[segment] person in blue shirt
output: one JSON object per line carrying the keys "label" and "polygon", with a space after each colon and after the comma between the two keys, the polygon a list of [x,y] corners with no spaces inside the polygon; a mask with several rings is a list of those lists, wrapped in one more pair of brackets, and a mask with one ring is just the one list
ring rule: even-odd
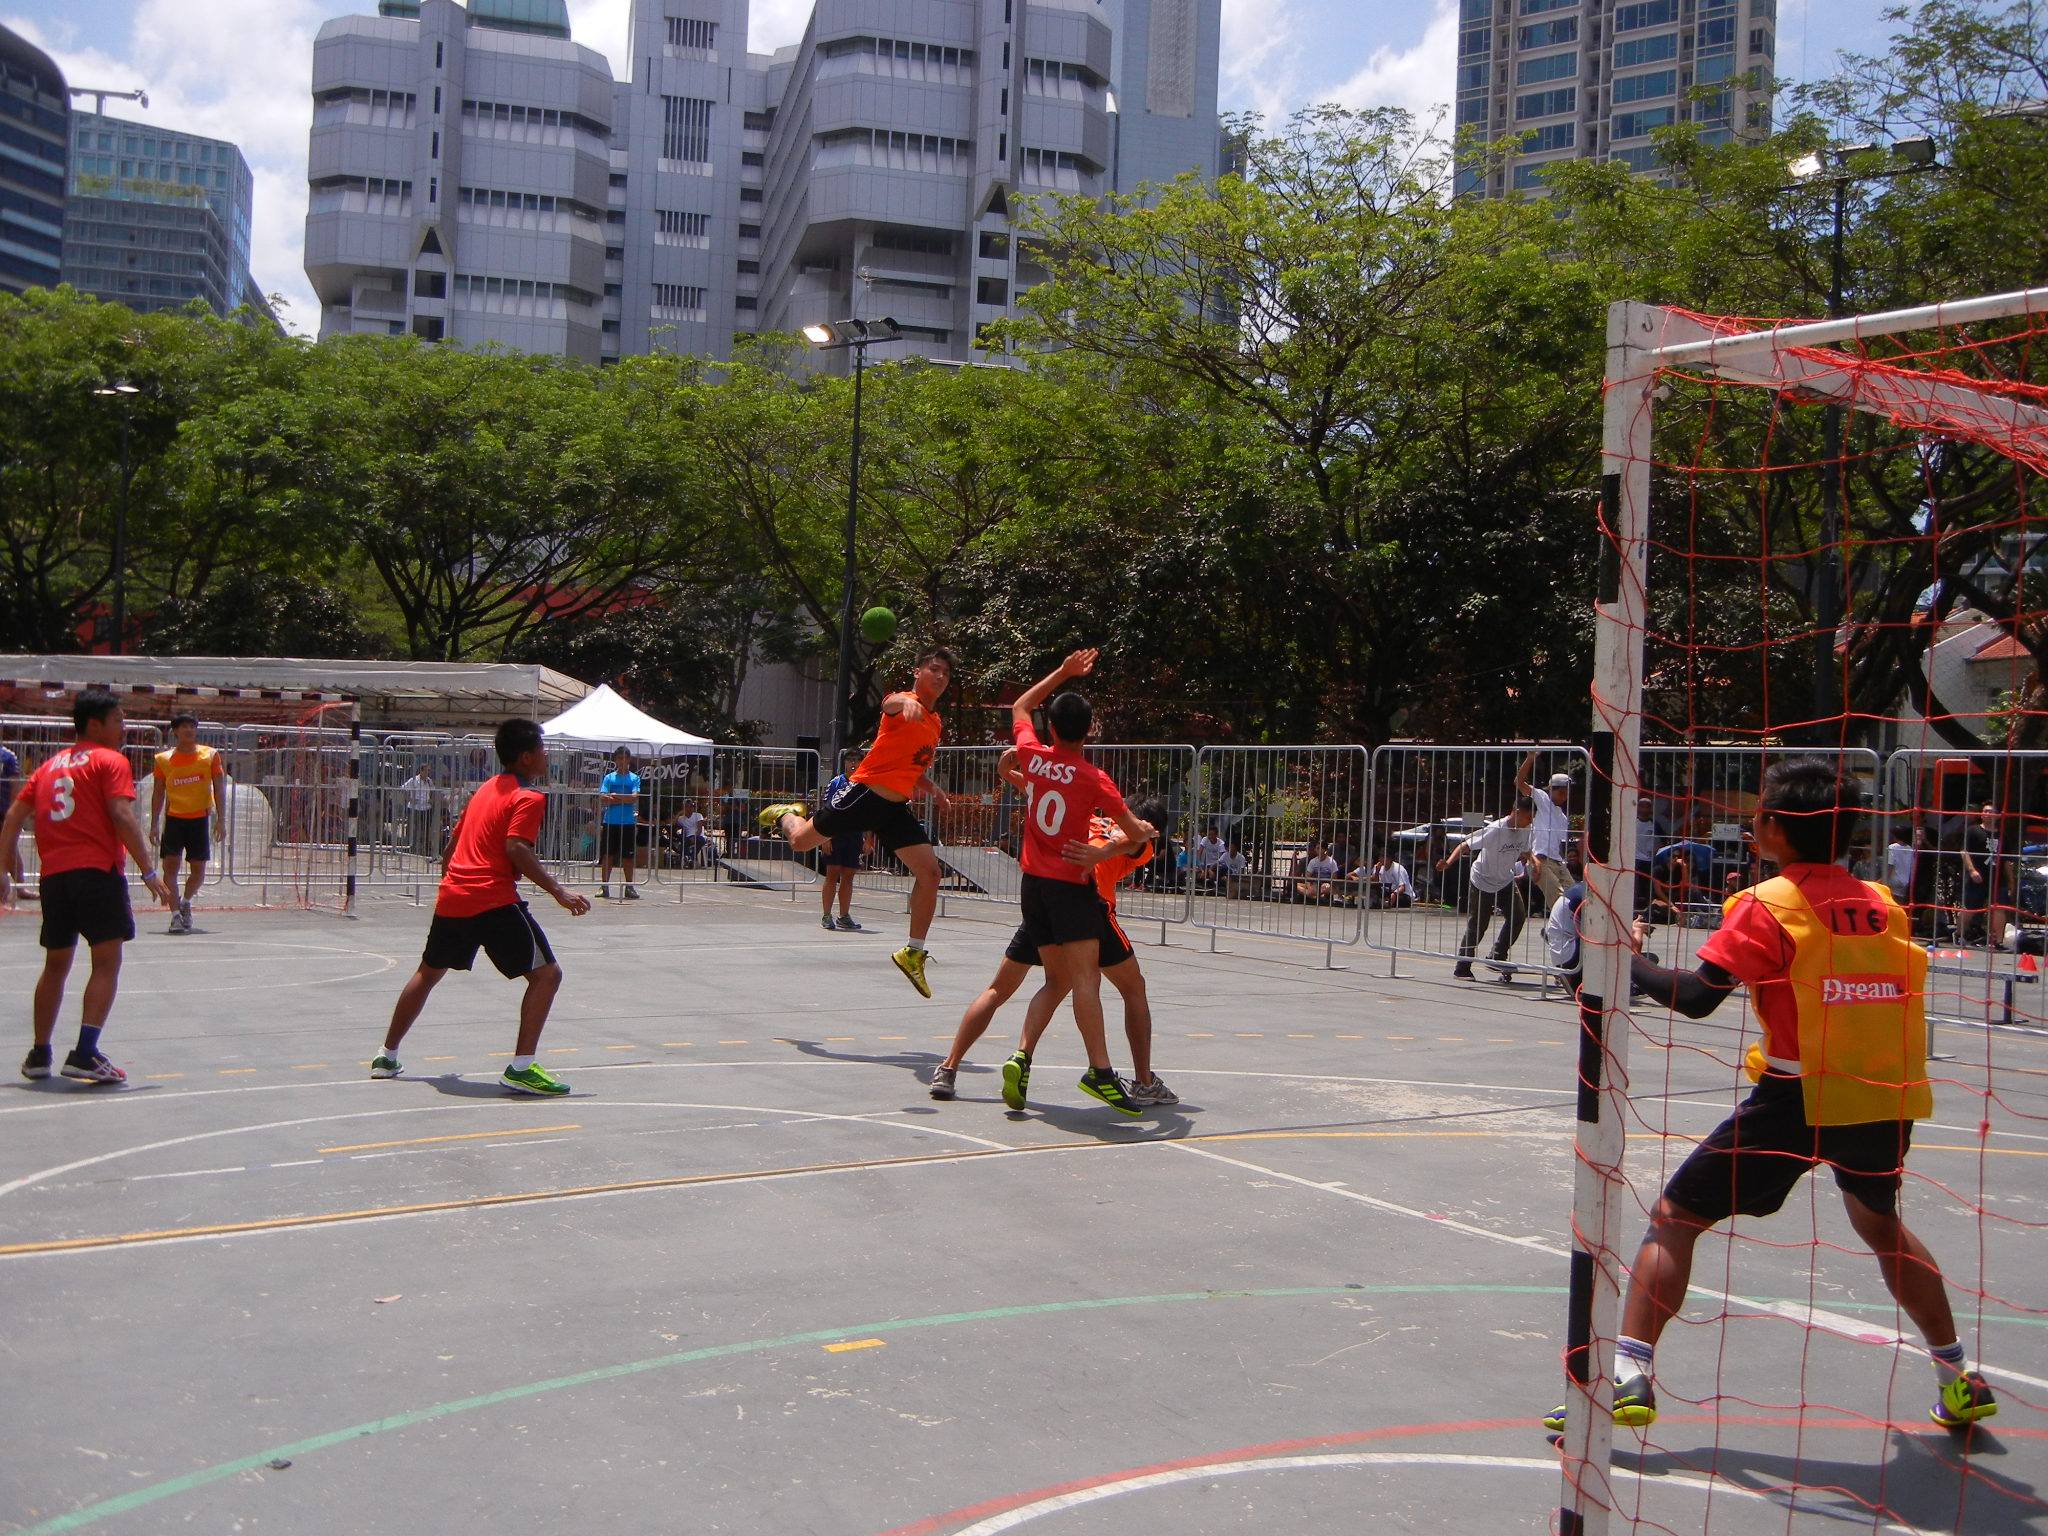
{"label": "person in blue shirt", "polygon": [[623,865],[622,900],[640,900],[635,883],[635,866],[637,850],[637,804],[641,788],[641,777],[632,770],[631,752],[622,745],[613,754],[614,769],[601,780],[600,897],[608,899],[611,871],[615,862]]}

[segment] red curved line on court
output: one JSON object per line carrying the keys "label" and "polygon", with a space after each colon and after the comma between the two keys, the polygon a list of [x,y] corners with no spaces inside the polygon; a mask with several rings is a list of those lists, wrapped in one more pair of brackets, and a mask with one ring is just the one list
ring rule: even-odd
{"label": "red curved line on court", "polygon": [[[1529,1428],[1527,1416],[1508,1419],[1471,1420],[1387,1426],[1369,1430],[1280,1441],[1153,1463],[1058,1483],[1034,1490],[997,1497],[890,1529],[880,1536],[932,1536],[949,1528],[1071,1493],[1158,1474],[1238,1461],[1288,1456],[1310,1451],[1437,1434],[1454,1435]],[[1660,1416],[1659,1424],[1712,1424],[1826,1430],[1885,1428],[1894,1433],[1922,1434],[1933,1429],[1927,1424],[1846,1417],[1825,1419],[1798,1416],[1669,1414]],[[2023,1428],[1991,1429],[1987,1432],[2017,1438],[2048,1439],[2048,1429]]]}

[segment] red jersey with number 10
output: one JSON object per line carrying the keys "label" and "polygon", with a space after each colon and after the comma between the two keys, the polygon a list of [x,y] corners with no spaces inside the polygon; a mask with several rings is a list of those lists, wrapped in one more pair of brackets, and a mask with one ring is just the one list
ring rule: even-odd
{"label": "red jersey with number 10", "polygon": [[1087,760],[1080,750],[1067,746],[1048,747],[1038,739],[1028,721],[1016,721],[1012,729],[1019,755],[1018,767],[1026,778],[1028,803],[1021,866],[1025,874],[1076,884],[1090,883],[1091,872],[1062,858],[1061,850],[1069,840],[1087,841],[1092,817],[1098,813],[1114,818],[1126,813],[1126,803],[1110,776]]}
{"label": "red jersey with number 10", "polygon": [[17,800],[34,804],[34,831],[42,874],[50,875],[76,869],[99,869],[118,874],[126,871],[126,854],[108,809],[114,799],[136,799],[132,768],[123,754],[92,743],[78,742],[45,761],[23,786]]}

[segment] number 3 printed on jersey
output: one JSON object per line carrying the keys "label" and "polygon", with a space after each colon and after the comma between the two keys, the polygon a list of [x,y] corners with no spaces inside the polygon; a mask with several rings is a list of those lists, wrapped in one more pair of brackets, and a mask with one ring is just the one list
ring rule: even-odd
{"label": "number 3 printed on jersey", "polygon": [[52,778],[53,804],[49,818],[52,823],[60,823],[70,818],[75,812],[74,780],[68,774]]}

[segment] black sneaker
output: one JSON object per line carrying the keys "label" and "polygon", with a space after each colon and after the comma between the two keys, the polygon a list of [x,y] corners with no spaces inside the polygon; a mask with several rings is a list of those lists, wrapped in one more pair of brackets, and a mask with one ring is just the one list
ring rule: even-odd
{"label": "black sneaker", "polygon": [[1013,1111],[1021,1111],[1026,1108],[1032,1060],[1021,1048],[1005,1062],[1002,1069],[1002,1097],[1006,1106]]}
{"label": "black sneaker", "polygon": [[96,1052],[89,1057],[74,1050],[67,1055],[60,1073],[65,1078],[93,1083],[118,1085],[126,1081],[125,1072],[113,1063],[102,1053]]}
{"label": "black sneaker", "polygon": [[53,1059],[52,1048],[48,1045],[32,1046],[23,1060],[20,1070],[22,1077],[31,1080],[40,1080],[50,1078],[52,1071]]}
{"label": "black sneaker", "polygon": [[1474,979],[1474,974],[1470,964],[1461,964],[1454,967],[1452,974],[1455,979]]}
{"label": "black sneaker", "polygon": [[638,901],[642,899],[636,886],[628,885],[624,887],[622,901]]}
{"label": "black sneaker", "polygon": [[1113,1109],[1132,1117],[1140,1116],[1144,1109],[1133,1101],[1125,1083],[1112,1069],[1097,1069],[1091,1068],[1078,1083],[1081,1090],[1098,1099]]}
{"label": "black sneaker", "polygon": [[957,1069],[941,1066],[934,1070],[929,1089],[930,1097],[936,1100],[951,1100],[955,1098],[955,1089]]}

